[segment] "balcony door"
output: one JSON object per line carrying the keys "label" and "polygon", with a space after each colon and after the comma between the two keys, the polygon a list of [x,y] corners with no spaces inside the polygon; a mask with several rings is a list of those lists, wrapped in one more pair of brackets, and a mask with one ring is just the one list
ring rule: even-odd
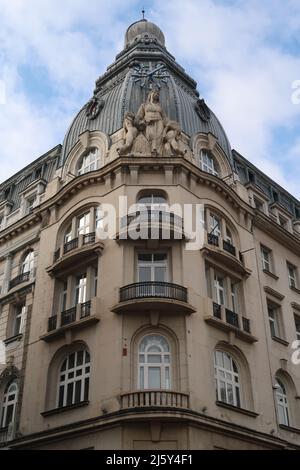
{"label": "balcony door", "polygon": [[160,389],[167,390],[171,388],[171,357],[169,344],[165,337],[151,334],[145,337],[141,342],[139,347],[138,384],[140,390],[158,390]]}
{"label": "balcony door", "polygon": [[81,235],[86,235],[90,233],[91,231],[91,226],[90,224],[91,216],[90,212],[88,212],[78,217],[77,222],[77,230],[78,236]]}
{"label": "balcony door", "polygon": [[147,289],[147,294],[153,296],[159,296],[163,295],[165,288],[164,283],[168,282],[168,258],[166,253],[144,253],[138,255],[138,283],[146,283],[144,287]]}

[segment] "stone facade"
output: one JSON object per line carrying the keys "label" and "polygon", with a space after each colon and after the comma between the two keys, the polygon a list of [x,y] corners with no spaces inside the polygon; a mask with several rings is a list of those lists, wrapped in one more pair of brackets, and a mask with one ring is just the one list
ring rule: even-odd
{"label": "stone facade", "polygon": [[[157,26],[143,20],[130,27],[126,34],[125,49],[97,82],[94,96],[74,120],[63,143],[0,186],[0,290],[0,441],[4,447],[15,449],[300,449],[300,367],[291,345],[300,337],[300,203],[231,148],[221,124],[196,91],[196,85],[165,49],[164,36]],[[204,208],[200,225],[204,238],[199,248],[187,249],[193,234],[187,217],[169,213],[166,207],[176,205]],[[102,236],[106,221],[105,204],[115,208],[117,224],[108,238]],[[127,198],[128,207],[139,204],[136,211],[121,212],[120,198]],[[130,237],[130,231],[145,225],[147,236]],[[156,227],[158,236],[148,233],[150,227]]]}

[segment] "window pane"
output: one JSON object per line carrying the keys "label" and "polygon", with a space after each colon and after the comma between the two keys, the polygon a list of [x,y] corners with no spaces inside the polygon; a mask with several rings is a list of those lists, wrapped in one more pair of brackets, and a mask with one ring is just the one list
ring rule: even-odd
{"label": "window pane", "polygon": [[73,383],[69,383],[71,384],[68,384],[67,389],[67,406],[69,406],[73,404],[73,388],[74,384]]}
{"label": "window pane", "polygon": [[156,389],[160,389],[161,387],[161,371],[160,367],[149,367],[148,370],[148,385],[151,390],[151,388]]}
{"label": "window pane", "polygon": [[88,401],[89,395],[89,378],[87,378],[85,379],[84,392],[84,401]]}
{"label": "window pane", "polygon": [[77,403],[81,402],[81,381],[77,381],[75,384],[75,403]]}
{"label": "window pane", "polygon": [[149,267],[141,267],[140,265],[139,270],[139,282],[150,282],[151,280],[151,268]]}
{"label": "window pane", "polygon": [[148,355],[148,363],[161,363],[162,360],[161,355],[156,355],[150,354],[152,355]]}

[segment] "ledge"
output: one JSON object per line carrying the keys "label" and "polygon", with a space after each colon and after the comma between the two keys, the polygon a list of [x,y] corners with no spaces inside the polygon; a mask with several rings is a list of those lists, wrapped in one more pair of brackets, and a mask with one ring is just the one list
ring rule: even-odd
{"label": "ledge", "polygon": [[279,424],[279,428],[283,430],[288,431],[294,433],[300,434],[300,430],[299,428],[295,428],[290,426],[282,425],[284,424]]}
{"label": "ledge", "polygon": [[270,271],[266,269],[263,269],[263,272],[272,278],[276,280],[280,279],[279,278],[277,275]]}
{"label": "ledge", "polygon": [[287,347],[288,345],[289,347],[289,342],[281,338],[273,336],[271,336],[272,340],[273,340]]}
{"label": "ledge", "polygon": [[208,244],[204,244],[200,251],[204,257],[223,264],[228,268],[232,270],[237,274],[243,277],[249,277],[252,272],[249,268],[248,270],[237,257],[218,247],[214,247],[213,245]]}
{"label": "ledge", "polygon": [[41,413],[41,416],[46,417],[50,416],[55,415],[69,411],[89,405],[89,401],[85,401],[83,402],[77,403],[69,406],[58,408],[52,410],[46,411]]}
{"label": "ledge", "polygon": [[250,333],[248,333],[240,329],[235,327],[232,325],[217,318],[212,315],[208,315],[204,317],[205,322],[210,325],[219,329],[226,332],[234,332],[236,337],[249,343],[253,343],[258,342],[258,338],[254,336]]}
{"label": "ledge", "polygon": [[296,302],[291,302],[291,304],[292,308],[297,310],[300,311],[300,304],[299,304]]}
{"label": "ledge", "polygon": [[216,401],[216,405],[233,411],[238,412],[245,415],[255,418],[259,416],[259,414],[257,413],[246,409],[231,405],[221,401]]}
{"label": "ledge", "polygon": [[14,336],[3,341],[3,342],[6,346],[12,343],[17,341],[21,341],[22,337],[23,339],[23,334],[19,334],[15,336]]}
{"label": "ledge", "polygon": [[279,300],[283,300],[285,297],[286,296],[273,289],[268,286],[264,286],[264,291],[270,295],[278,299]]}
{"label": "ledge", "polygon": [[47,333],[39,338],[41,340],[46,342],[50,342],[64,335],[66,331],[79,329],[82,328],[92,325],[99,322],[100,318],[96,315],[92,315],[92,316],[87,317],[69,324]]}
{"label": "ledge", "polygon": [[296,288],[297,287],[290,286],[290,289],[298,294],[300,294],[300,289]]}

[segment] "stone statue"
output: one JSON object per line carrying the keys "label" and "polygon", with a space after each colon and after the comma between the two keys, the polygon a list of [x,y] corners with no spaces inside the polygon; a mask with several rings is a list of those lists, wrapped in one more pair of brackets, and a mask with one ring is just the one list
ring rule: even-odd
{"label": "stone statue", "polygon": [[185,152],[180,149],[179,143],[179,139],[181,136],[181,129],[179,124],[178,122],[169,120],[166,125],[163,134],[163,141],[165,144],[165,149],[168,155],[175,153],[175,154],[183,156]]}
{"label": "stone statue", "polygon": [[120,154],[124,154],[130,151],[137,136],[138,132],[137,128],[134,126],[135,116],[132,112],[128,112],[125,114],[123,126],[125,135],[124,140],[124,145],[116,151]]}
{"label": "stone statue", "polygon": [[136,121],[136,126],[141,130],[145,130],[145,136],[149,143],[152,153],[159,153],[161,149],[162,145],[164,129],[166,122],[166,118],[163,110],[160,104],[159,100],[160,96],[159,91],[154,90],[149,93],[146,103],[142,104],[137,114]]}

